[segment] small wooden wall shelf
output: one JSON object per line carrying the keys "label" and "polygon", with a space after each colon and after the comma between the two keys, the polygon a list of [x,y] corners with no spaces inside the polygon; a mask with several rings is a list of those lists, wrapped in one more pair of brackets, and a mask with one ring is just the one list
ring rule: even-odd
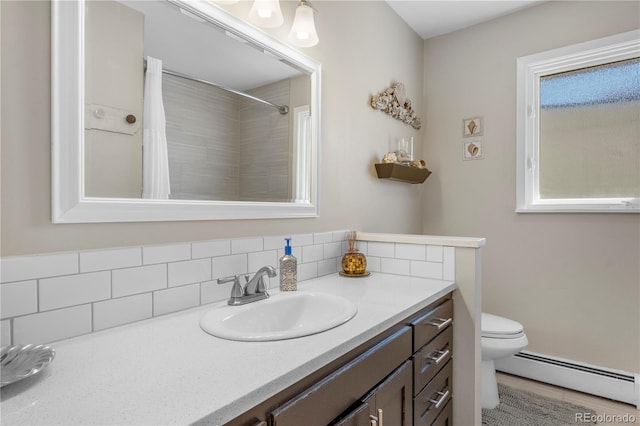
{"label": "small wooden wall shelf", "polygon": [[423,183],[427,179],[432,172],[427,169],[422,169],[401,164],[393,163],[376,163],[375,166],[378,178],[383,179],[387,179],[405,182],[415,184]]}

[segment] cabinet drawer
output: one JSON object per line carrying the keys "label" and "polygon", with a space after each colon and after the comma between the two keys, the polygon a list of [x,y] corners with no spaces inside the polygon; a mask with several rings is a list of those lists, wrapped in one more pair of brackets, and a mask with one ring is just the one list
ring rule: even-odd
{"label": "cabinet drawer", "polygon": [[415,352],[441,332],[451,326],[453,319],[453,301],[449,299],[418,317],[409,322],[413,329],[414,337],[413,351]]}
{"label": "cabinet drawer", "polygon": [[452,426],[453,424],[452,420],[453,416],[453,402],[451,399],[442,410],[435,420],[431,426]]}
{"label": "cabinet drawer", "polygon": [[394,333],[329,375],[273,411],[271,425],[276,426],[304,426],[326,425],[353,404],[412,355],[412,336],[410,327],[404,326]]}
{"label": "cabinet drawer", "polygon": [[443,409],[447,403],[451,399],[452,391],[452,363],[450,360],[425,388],[414,398],[414,426],[430,426]]}
{"label": "cabinet drawer", "polygon": [[447,327],[443,332],[413,355],[414,383],[414,387],[413,392],[414,396],[418,394],[436,374],[451,358],[452,352],[452,337],[453,331],[452,327]]}

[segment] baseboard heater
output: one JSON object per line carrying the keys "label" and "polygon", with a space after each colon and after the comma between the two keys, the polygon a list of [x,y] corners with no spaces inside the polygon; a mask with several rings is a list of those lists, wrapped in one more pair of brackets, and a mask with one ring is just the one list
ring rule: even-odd
{"label": "baseboard heater", "polygon": [[522,351],[514,356],[495,361],[496,369],[503,372],[583,392],[634,405],[640,410],[640,374],[629,373],[550,356],[526,351]]}

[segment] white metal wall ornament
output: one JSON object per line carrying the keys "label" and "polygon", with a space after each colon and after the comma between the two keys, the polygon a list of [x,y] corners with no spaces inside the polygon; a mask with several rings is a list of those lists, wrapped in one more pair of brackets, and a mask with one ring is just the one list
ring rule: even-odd
{"label": "white metal wall ornament", "polygon": [[416,114],[412,106],[411,100],[407,98],[404,84],[399,82],[392,82],[391,86],[378,94],[371,96],[370,101],[370,105],[375,109],[380,110],[405,123],[410,125],[414,128],[419,130],[421,127],[421,119]]}

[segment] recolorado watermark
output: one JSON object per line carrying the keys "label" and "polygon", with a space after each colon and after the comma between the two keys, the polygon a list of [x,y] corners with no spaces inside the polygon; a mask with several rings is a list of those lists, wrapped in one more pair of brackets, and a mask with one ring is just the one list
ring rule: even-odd
{"label": "recolorado watermark", "polygon": [[628,413],[622,414],[598,414],[587,412],[582,413],[575,413],[575,423],[595,423],[599,424],[604,423],[616,423],[620,424],[627,423],[632,423],[636,422],[636,416],[632,414]]}

